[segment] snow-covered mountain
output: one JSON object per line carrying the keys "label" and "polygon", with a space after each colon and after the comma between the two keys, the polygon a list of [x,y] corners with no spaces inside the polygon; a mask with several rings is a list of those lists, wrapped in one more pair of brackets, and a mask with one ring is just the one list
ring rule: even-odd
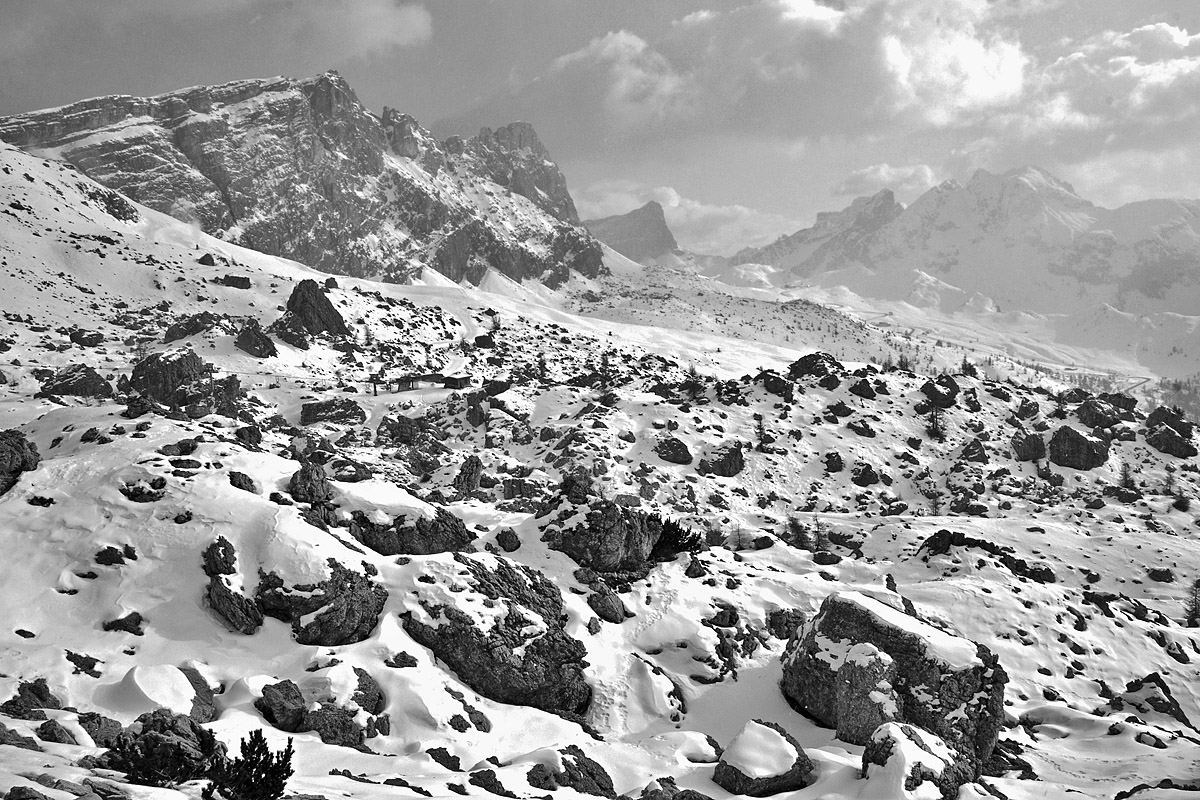
{"label": "snow-covered mountain", "polygon": [[528,123],[515,123],[465,139],[456,136],[439,143],[411,117],[388,107],[378,116],[366,110],[344,78],[332,71],[309,79],[272,78],[190,88],[150,98],[112,96],[0,119],[0,139],[38,154],[67,161],[100,183],[154,209],[199,226],[203,231],[263,252],[287,257],[336,274],[408,280],[426,264],[455,280],[478,281],[490,267],[518,280],[535,278],[558,285],[573,272],[594,277],[602,267],[601,248],[581,227],[564,178]]}
{"label": "snow-covered mountain", "polygon": [[[425,268],[410,286],[338,277],[220,240],[103,187],[68,166],[0,144],[0,530],[6,555],[0,567],[0,788],[9,800],[74,797],[195,799],[200,782],[153,789],[130,783],[129,758],[182,767],[174,781],[205,774],[205,758],[261,728],[273,750],[295,739],[291,794],[313,797],[595,796],[693,800],[779,793],[795,799],[1173,796],[1192,783],[1200,746],[1200,637],[1186,623],[1185,600],[1200,566],[1194,499],[1200,488],[1193,424],[1124,394],[1070,393],[991,379],[988,364],[933,377],[887,366],[895,337],[921,348],[921,336],[883,330],[821,307],[777,309],[693,298],[694,327],[646,325],[574,314],[492,269],[471,289]],[[614,277],[655,276],[615,257]],[[720,317],[739,320],[736,337],[722,334]],[[650,308],[651,296],[620,298]]]}
{"label": "snow-covered mountain", "polygon": [[[762,250],[739,253],[737,262],[760,261],[786,270],[786,278],[843,285],[869,296],[901,299],[937,288],[985,297],[1001,309],[1054,314],[1076,313],[1105,304],[1134,315],[1167,312],[1192,315],[1200,305],[1200,201],[1150,200],[1105,210],[1080,197],[1072,186],[1035,167],[1023,167],[998,175],[979,169],[965,185],[951,180],[929,190],[903,211],[885,194],[857,200],[843,212],[821,216],[816,226],[784,238]],[[878,212],[864,218],[864,211],[873,208]]]}

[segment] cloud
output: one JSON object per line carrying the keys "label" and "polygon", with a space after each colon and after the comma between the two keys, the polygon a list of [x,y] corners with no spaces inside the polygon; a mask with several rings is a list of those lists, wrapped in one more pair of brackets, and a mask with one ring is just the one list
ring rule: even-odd
{"label": "cloud", "polygon": [[896,193],[904,196],[911,197],[927,190],[937,182],[933,168],[928,165],[922,164],[898,167],[893,167],[886,163],[881,163],[862,168],[853,172],[844,180],[831,190],[834,195],[855,197],[874,194],[884,188],[890,188]]}
{"label": "cloud", "polygon": [[[14,29],[26,34],[19,40],[8,36],[0,37],[0,43],[27,51],[39,47],[42,36],[52,32],[59,21],[89,15],[91,24],[114,35],[156,20],[195,27],[195,34],[214,37],[213,42],[222,42],[253,29],[265,50],[281,45],[309,48],[309,55],[329,63],[382,54],[428,41],[432,35],[431,13],[421,4],[394,0],[184,0],[114,0],[89,7],[77,4],[74,0],[10,0],[16,4]],[[17,55],[16,49],[8,49],[0,59]],[[230,25],[240,28],[231,33]]]}
{"label": "cloud", "polygon": [[747,246],[758,246],[772,241],[782,234],[796,231],[800,226],[796,221],[782,215],[765,212],[737,204],[722,205],[706,203],[685,197],[671,186],[651,186],[628,180],[609,180],[595,183],[574,195],[581,218],[588,219],[626,213],[652,200],[661,203],[669,227],[682,248],[703,254],[730,255]]}

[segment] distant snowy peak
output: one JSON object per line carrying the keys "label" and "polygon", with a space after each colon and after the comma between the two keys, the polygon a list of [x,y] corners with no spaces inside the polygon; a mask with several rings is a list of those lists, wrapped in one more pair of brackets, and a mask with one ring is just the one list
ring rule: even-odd
{"label": "distant snowy peak", "polygon": [[849,286],[861,294],[906,300],[926,276],[965,296],[989,297],[1000,309],[1070,314],[1105,302],[1120,310],[1144,315],[1161,311],[1191,314],[1200,306],[1200,201],[1150,200],[1106,210],[1079,196],[1072,185],[1035,166],[1025,166],[999,174],[979,169],[964,184],[950,179],[927,191],[907,208],[901,208],[887,192],[860,199],[841,212],[819,215],[815,226],[783,238],[765,248],[739,253],[734,263],[760,262],[781,270],[780,278]]}
{"label": "distant snowy peak", "polygon": [[344,78],[332,71],[307,79],[269,78],[184,89],[149,98],[110,96],[0,119],[0,139],[41,155],[65,160],[95,180],[151,208],[199,225],[204,231],[264,252],[287,257],[329,272],[406,281],[428,266],[456,280],[478,281],[490,267],[518,280],[537,278],[560,284],[573,272],[594,277],[602,268],[601,247],[581,227],[564,178],[529,124],[520,122],[438,142],[411,117],[386,108],[380,117],[366,110]]}
{"label": "distant snowy peak", "polygon": [[852,252],[869,235],[896,218],[905,208],[897,202],[892,191],[884,189],[872,196],[856,198],[847,208],[837,212],[820,212],[814,225],[778,239],[774,242],[761,248],[747,248],[737,253],[730,261],[735,266],[745,264],[767,264],[783,270],[804,271],[807,265],[823,263],[835,255],[840,259]]}
{"label": "distant snowy peak", "polygon": [[642,263],[655,259],[678,250],[678,245],[666,222],[664,210],[660,203],[652,200],[639,208],[624,214],[583,221],[584,225],[592,235],[629,259]]}

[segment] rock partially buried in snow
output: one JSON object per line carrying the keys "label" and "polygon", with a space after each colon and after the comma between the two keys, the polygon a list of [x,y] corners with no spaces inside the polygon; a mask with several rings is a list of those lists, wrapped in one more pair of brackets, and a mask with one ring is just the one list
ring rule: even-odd
{"label": "rock partially buried in snow", "polygon": [[814,770],[814,765],[797,742],[782,728],[774,723],[756,719],[748,722],[729,744],[714,771],[713,781],[728,791],[737,794],[761,797],[802,788],[806,782],[805,777]]}
{"label": "rock partially buried in snow", "polygon": [[974,780],[970,765],[961,760],[959,754],[936,735],[911,725],[890,723],[879,726],[863,752],[862,775],[872,784],[869,796],[900,800],[932,797],[931,788],[945,798],[959,797],[959,787]]}
{"label": "rock partially buried in snow", "polygon": [[41,460],[36,446],[25,437],[23,433],[15,429],[0,431],[0,495],[2,495],[15,485],[21,473],[36,469]]}
{"label": "rock partially buried in snow", "polygon": [[162,708],[168,709],[177,714],[190,715],[197,692],[182,670],[173,665],[141,665],[130,668],[119,682],[101,687],[96,694],[97,703],[119,715],[128,717]]}
{"label": "rock partially buried in snow", "polygon": [[[876,706],[876,713],[932,731],[960,753],[973,780],[994,749],[1003,718],[1003,691],[1008,677],[989,648],[941,630],[858,592],[841,592],[828,596],[816,618],[795,633],[784,652],[781,688],[789,701],[816,721],[860,740],[867,722],[843,724],[838,713],[851,709],[858,711]],[[882,661],[858,675],[859,665],[846,666],[853,651],[857,662],[864,651],[853,649],[864,642],[894,660],[895,681]],[[881,681],[895,688],[894,698],[884,691],[876,702],[869,693],[881,691]],[[854,686],[868,694],[867,698],[851,696]],[[843,682],[841,672],[850,669]]]}

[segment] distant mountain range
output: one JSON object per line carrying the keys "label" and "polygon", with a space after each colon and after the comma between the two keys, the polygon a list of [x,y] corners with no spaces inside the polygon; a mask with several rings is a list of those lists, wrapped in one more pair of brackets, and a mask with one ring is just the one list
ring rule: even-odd
{"label": "distant mountain range", "polygon": [[847,286],[863,295],[946,305],[983,297],[1001,309],[1053,313],[1075,313],[1103,305],[1134,314],[1165,312],[1195,314],[1200,308],[1200,200],[1147,200],[1112,209],[1101,208],[1079,196],[1069,184],[1036,167],[1023,167],[998,175],[979,169],[965,185],[951,179],[928,191],[905,209],[887,189],[869,198],[859,198],[841,212],[820,214],[814,226],[781,238],[763,248],[743,250],[732,259],[732,265],[765,264],[777,269],[776,282],[802,281]]}
{"label": "distant mountain range", "polygon": [[110,96],[0,119],[0,139],[36,154],[65,160],[96,181],[154,209],[200,226],[205,232],[266,253],[284,256],[332,273],[405,281],[430,266],[452,279],[478,282],[489,267],[517,280],[540,279],[553,287],[575,272],[592,277],[602,270],[602,247],[582,229],[565,180],[529,124],[515,123],[468,138],[435,139],[410,116],[385,107],[380,116],[367,111],[344,78],[332,71],[307,79],[274,78],[189,88],[150,98]]}

